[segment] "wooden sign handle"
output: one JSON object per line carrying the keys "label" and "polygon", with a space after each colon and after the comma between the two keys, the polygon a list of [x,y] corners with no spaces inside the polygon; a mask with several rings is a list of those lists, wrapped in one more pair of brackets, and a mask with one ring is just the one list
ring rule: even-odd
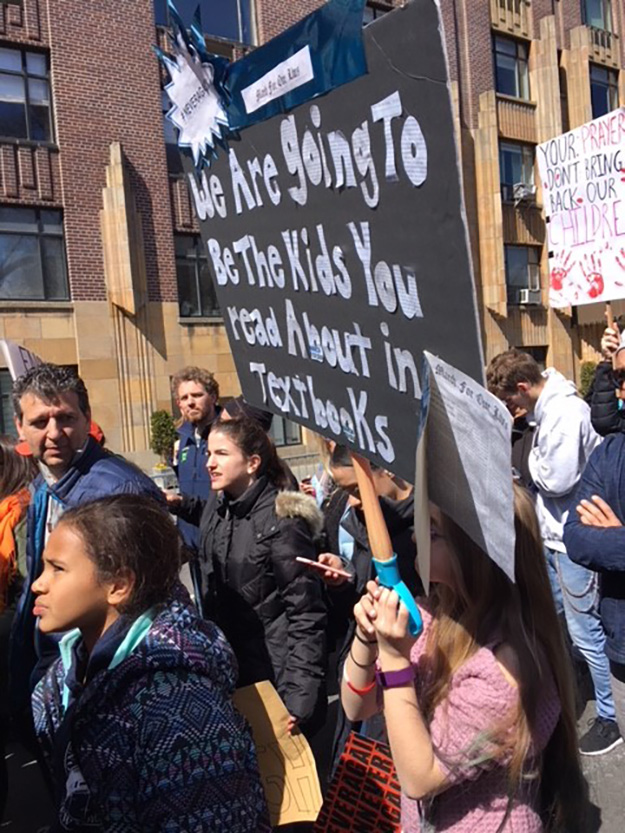
{"label": "wooden sign handle", "polygon": [[605,304],[605,314],[607,325],[608,327],[613,328],[614,326],[614,317],[611,302],[607,301]]}
{"label": "wooden sign handle", "polygon": [[382,512],[372,476],[371,468],[368,460],[350,451],[358,484],[367,530],[371,553],[376,560],[382,562],[390,561],[393,557],[393,550],[390,537]]}

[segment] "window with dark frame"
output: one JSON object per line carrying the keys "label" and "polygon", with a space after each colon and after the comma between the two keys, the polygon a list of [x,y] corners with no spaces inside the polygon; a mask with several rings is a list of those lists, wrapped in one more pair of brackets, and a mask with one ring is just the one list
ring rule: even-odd
{"label": "window with dark frame", "polygon": [[613,32],[612,23],[612,7],[611,0],[582,0],[582,17],[583,23],[594,28],[609,32]]}
{"label": "window with dark frame", "polygon": [[[198,6],[200,10],[202,29],[205,35],[224,39],[248,45],[253,45],[255,40],[254,9],[253,0],[222,0],[218,4],[212,0],[176,0],[176,7],[185,25],[189,25]],[[167,0],[154,0],[155,21],[158,26],[170,26]]]}
{"label": "window with dark frame", "polygon": [[514,201],[514,185],[521,184],[530,187],[534,186],[534,157],[535,151],[532,145],[508,142],[500,142],[499,149],[501,193],[503,201]]}
{"label": "window with dark frame", "polygon": [[13,382],[9,371],[5,369],[0,369],[0,433],[14,437],[17,437],[17,430],[13,419],[14,413],[12,398],[12,390]]}
{"label": "window with dark frame", "polygon": [[590,64],[590,80],[592,112],[593,119],[604,115],[617,108],[619,103],[618,96],[618,72],[594,64]]}
{"label": "window with dark frame", "polygon": [[47,54],[23,49],[0,47],[0,137],[22,139],[38,142],[50,142],[54,141],[49,78],[49,63]]}
{"label": "window with dark frame", "polygon": [[0,300],[33,300],[60,301],[69,299],[69,291],[62,216],[61,211],[55,210],[9,206],[0,206]]}
{"label": "window with dark frame", "polygon": [[302,443],[301,427],[296,423],[282,416],[274,415],[269,435],[273,440],[277,448],[298,445]]}
{"label": "window with dark frame", "polygon": [[176,128],[172,122],[167,118],[167,114],[172,107],[166,92],[161,90],[163,121],[163,127],[168,173],[178,177],[184,175],[183,165],[181,156],[181,152],[178,146],[178,140]]}
{"label": "window with dark frame", "polygon": [[543,372],[546,368],[547,356],[548,348],[545,346],[531,346],[521,345],[516,348],[531,355],[537,363],[541,372]]}
{"label": "window with dark frame", "polygon": [[182,318],[222,317],[218,302],[212,275],[209,268],[208,257],[200,235],[175,234],[175,254],[178,290],[179,312]]}
{"label": "window with dark frame", "polygon": [[540,247],[532,246],[504,245],[505,261],[505,270],[508,304],[519,304],[518,296],[519,290],[540,291]]}
{"label": "window with dark frame", "polygon": [[568,82],[566,68],[560,63],[561,59],[561,53],[559,53],[559,66],[558,70],[559,76],[560,106],[561,111],[562,127],[563,132],[568,132],[570,129],[568,91]]}
{"label": "window with dark frame", "polygon": [[496,35],[493,41],[495,68],[496,91],[500,93],[529,101],[528,47],[526,43],[509,38]]}

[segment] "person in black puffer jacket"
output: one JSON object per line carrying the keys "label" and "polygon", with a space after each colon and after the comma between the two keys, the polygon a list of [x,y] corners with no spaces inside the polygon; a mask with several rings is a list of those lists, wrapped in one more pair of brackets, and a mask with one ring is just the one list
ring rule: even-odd
{"label": "person in black puffer jacket", "polygon": [[[590,401],[592,426],[597,433],[604,436],[614,433],[625,432],[625,410],[621,406],[621,396],[625,395],[625,343],[622,339],[621,332],[621,327],[615,322],[613,327],[606,327],[601,342],[601,348],[603,359],[597,366],[593,380]],[[621,317],[620,325],[624,323]]]}
{"label": "person in black puffer jacket", "polygon": [[323,584],[315,573],[295,560],[297,556],[316,559],[314,538],[321,532],[323,520],[314,500],[300,493],[280,492],[286,486],[286,474],[272,442],[258,424],[242,417],[216,423],[209,437],[208,467],[213,490],[221,492],[216,506],[203,514],[200,524],[200,551],[202,578],[203,609],[222,629],[233,648],[239,664],[239,687],[270,679],[284,701],[291,717],[289,727],[299,726],[307,734],[313,733],[325,718],[326,628],[327,620]]}

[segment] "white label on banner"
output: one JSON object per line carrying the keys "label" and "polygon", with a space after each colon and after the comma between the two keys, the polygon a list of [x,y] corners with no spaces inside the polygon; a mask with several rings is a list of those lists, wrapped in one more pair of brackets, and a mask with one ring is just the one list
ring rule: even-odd
{"label": "white label on banner", "polygon": [[314,75],[309,46],[306,46],[289,58],[279,64],[254,83],[241,91],[247,114],[254,112],[270,102],[313,80]]}

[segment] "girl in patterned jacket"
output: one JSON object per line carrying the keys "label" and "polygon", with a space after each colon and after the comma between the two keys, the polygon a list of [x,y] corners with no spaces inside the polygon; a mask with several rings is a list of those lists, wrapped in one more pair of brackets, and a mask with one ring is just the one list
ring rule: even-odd
{"label": "girl in patterned jacket", "polygon": [[61,658],[52,665],[32,696],[35,728],[56,787],[57,816],[50,831],[105,831],[109,833],[191,832],[196,833],[258,833],[270,830],[251,734],[243,718],[234,709],[231,699],[237,673],[233,652],[217,626],[200,619],[178,579],[180,546],[177,531],[169,516],[150,498],[125,495],[107,498],[68,511],[51,534],[43,555],[44,571],[32,586],[36,597],[34,612],[42,633],[67,631],[61,642]]}
{"label": "girl in patterned jacket", "polygon": [[406,833],[444,831],[448,833],[539,833],[544,830],[580,833],[586,830],[584,815],[586,790],[578,758],[573,695],[566,654],[550,590],[535,511],[528,493],[519,488],[516,493],[515,584],[460,528],[431,504],[431,595],[420,603],[425,628],[416,641],[408,631],[408,614],[395,593],[370,582],[365,595],[355,607],[357,630],[345,668],[342,686],[342,702],[350,719],[366,719],[383,706],[389,740],[402,791],[402,830]]}

